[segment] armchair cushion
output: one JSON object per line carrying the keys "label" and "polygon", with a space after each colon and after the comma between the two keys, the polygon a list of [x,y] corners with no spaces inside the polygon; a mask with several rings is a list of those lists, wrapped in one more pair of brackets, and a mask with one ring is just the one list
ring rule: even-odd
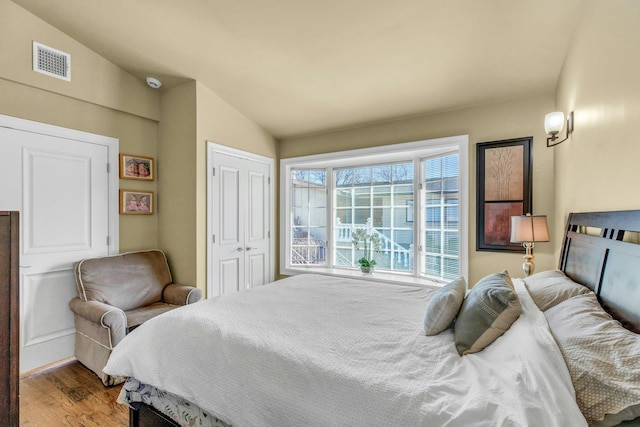
{"label": "armchair cushion", "polygon": [[176,308],[179,306],[177,305],[168,304],[162,303],[155,303],[153,304],[126,311],[127,325],[129,331],[145,322],[146,321],[158,315]]}
{"label": "armchair cushion", "polygon": [[161,250],[149,250],[99,258],[88,259],[80,261],[76,266],[76,282],[78,289],[78,296],[85,301],[94,300],[120,308],[125,311],[162,301],[163,288],[172,282],[171,276],[165,255]]}

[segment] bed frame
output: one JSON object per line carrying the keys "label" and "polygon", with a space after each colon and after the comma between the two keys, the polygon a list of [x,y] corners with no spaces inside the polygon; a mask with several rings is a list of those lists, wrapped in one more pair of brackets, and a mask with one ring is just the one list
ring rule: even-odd
{"label": "bed frame", "polygon": [[559,265],[559,269],[576,282],[583,284],[595,292],[604,308],[628,329],[640,334],[640,287],[638,283],[640,276],[640,246],[637,235],[640,231],[640,210],[582,213],[571,213],[568,218]]}
{"label": "bed frame", "polygon": [[[604,308],[627,328],[640,334],[640,287],[638,283],[640,276],[640,235],[633,235],[640,232],[640,210],[596,212],[586,213],[571,213],[568,218],[558,268],[575,281],[586,286],[595,292]],[[149,426],[168,427],[180,427],[152,407],[142,404],[140,410],[130,410],[130,427],[145,427]]]}

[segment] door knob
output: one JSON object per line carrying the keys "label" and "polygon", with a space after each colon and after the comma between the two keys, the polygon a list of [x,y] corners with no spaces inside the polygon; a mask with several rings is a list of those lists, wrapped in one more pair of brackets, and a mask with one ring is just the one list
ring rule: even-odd
{"label": "door knob", "polygon": [[248,251],[252,250],[256,250],[259,248],[255,247],[251,247],[247,246],[245,249]]}
{"label": "door knob", "polygon": [[244,249],[242,247],[238,247],[237,250],[238,252],[242,252]]}

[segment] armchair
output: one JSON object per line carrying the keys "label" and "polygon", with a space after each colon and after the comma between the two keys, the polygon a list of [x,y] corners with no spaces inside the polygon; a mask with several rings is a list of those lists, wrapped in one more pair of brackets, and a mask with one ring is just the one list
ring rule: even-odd
{"label": "armchair", "polygon": [[161,250],[149,250],[91,259],[84,259],[75,265],[75,274],[78,296],[70,301],[69,306],[74,314],[76,331],[75,355],[80,362],[97,374],[105,385],[114,385],[123,382],[125,378],[106,375],[102,371],[113,349],[129,332],[147,320],[158,315],[181,306],[199,301],[202,295],[201,291],[195,287],[173,283],[165,255]]}

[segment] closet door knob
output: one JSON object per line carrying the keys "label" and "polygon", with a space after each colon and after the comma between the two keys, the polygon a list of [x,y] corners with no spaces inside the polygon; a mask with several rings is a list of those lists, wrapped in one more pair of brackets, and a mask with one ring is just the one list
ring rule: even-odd
{"label": "closet door knob", "polygon": [[245,249],[248,251],[252,250],[256,250],[259,248],[255,247],[251,247],[247,246]]}
{"label": "closet door knob", "polygon": [[244,249],[242,247],[238,247],[237,250],[238,252],[242,252]]}

